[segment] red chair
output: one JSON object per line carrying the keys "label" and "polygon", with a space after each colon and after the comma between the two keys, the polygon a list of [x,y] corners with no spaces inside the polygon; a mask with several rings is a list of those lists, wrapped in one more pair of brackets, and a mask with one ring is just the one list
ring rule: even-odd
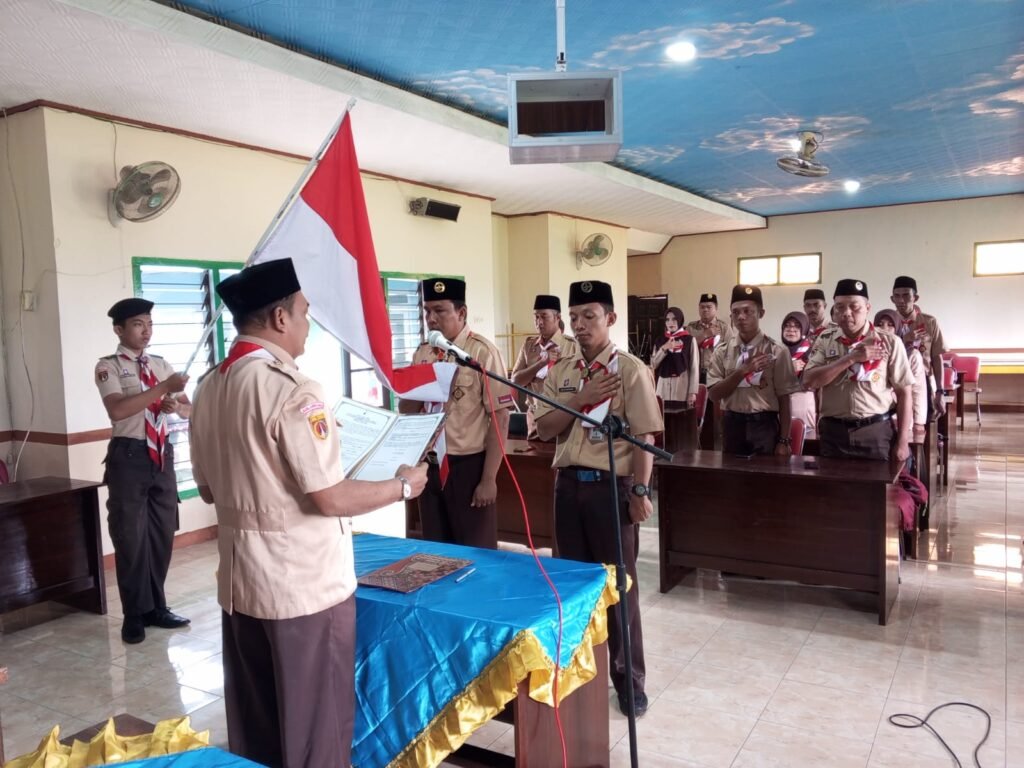
{"label": "red chair", "polygon": [[802,419],[793,417],[791,421],[790,435],[791,441],[791,450],[793,455],[802,455],[805,437],[806,425]]}
{"label": "red chair", "polygon": [[696,410],[698,430],[699,431],[703,423],[703,419],[705,414],[708,395],[708,390],[706,384],[700,384],[697,391],[695,400],[694,409]]}
{"label": "red chair", "polygon": [[[980,395],[982,391],[980,384],[980,358],[973,356],[955,356],[952,362],[953,369],[958,375],[960,383],[964,393],[973,392],[975,396],[976,413],[977,423],[981,425]],[[964,414],[961,408],[959,429],[964,430]]]}

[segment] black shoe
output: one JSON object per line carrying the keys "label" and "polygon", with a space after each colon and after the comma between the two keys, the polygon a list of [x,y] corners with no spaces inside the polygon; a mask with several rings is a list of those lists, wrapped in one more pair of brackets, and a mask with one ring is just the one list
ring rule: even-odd
{"label": "black shoe", "polygon": [[[642,717],[646,712],[648,708],[648,698],[644,692],[638,694],[634,692],[634,710],[636,718]],[[628,716],[628,701],[626,696],[619,695],[618,700],[619,708],[623,715]]]}
{"label": "black shoe", "polygon": [[127,644],[137,644],[143,642],[145,638],[145,624],[142,617],[134,616],[126,616],[123,621],[121,633],[123,642]]}
{"label": "black shoe", "polygon": [[189,624],[191,620],[173,613],[167,609],[163,608],[150,611],[143,615],[145,626],[153,626],[166,629],[174,629],[183,627]]}

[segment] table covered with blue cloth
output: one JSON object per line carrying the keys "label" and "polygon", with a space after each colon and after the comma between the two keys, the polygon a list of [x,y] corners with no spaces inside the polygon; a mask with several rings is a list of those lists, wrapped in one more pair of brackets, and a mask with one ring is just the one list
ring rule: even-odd
{"label": "table covered with blue cloth", "polygon": [[207,747],[199,749],[135,761],[120,763],[121,768],[260,768],[258,764],[215,747]]}
{"label": "table covered with blue cloth", "polygon": [[[530,698],[551,705],[558,630],[558,609],[554,596],[531,555],[360,533],[354,539],[356,572],[360,576],[419,552],[472,560],[475,571],[457,583],[465,568],[408,594],[360,585],[357,591],[357,641],[355,661],[356,708],[352,763],[359,768],[436,766],[516,696],[520,681],[528,681]],[[612,572],[604,566],[567,560],[541,558],[560,595],[564,616],[560,659],[559,700],[595,676],[594,647],[607,639],[606,611],[617,599]]]}

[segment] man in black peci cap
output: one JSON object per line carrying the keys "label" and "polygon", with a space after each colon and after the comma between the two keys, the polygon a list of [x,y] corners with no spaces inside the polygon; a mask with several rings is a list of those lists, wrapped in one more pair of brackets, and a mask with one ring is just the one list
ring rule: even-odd
{"label": "man in black peci cap", "polygon": [[[501,444],[495,432],[495,424],[503,441],[508,433],[509,411],[515,404],[509,386],[493,380],[484,381],[483,375],[468,367],[459,367],[448,400],[441,404],[402,400],[399,405],[401,413],[415,413],[426,409],[433,412],[443,409],[447,416],[444,428],[447,456],[441,459],[431,458],[428,486],[418,503],[424,539],[493,549],[497,549],[497,474],[502,458]],[[465,351],[485,369],[506,377],[506,369],[496,346],[489,340],[470,330],[467,324],[466,283],[459,279],[434,277],[422,280],[423,313],[428,330],[441,332],[447,340]],[[414,353],[412,364],[433,363],[450,359],[448,353],[424,343]]]}
{"label": "man in black peci cap", "polygon": [[[700,296],[698,305],[699,319],[688,323],[686,328],[696,340],[700,357],[700,366],[699,380],[701,384],[706,384],[708,370],[710,366],[711,357],[715,347],[722,343],[728,342],[732,335],[732,330],[730,324],[718,319],[718,296],[713,293],[705,293]],[[712,406],[709,400],[708,407]]]}
{"label": "man in black peci cap", "polygon": [[[913,380],[904,344],[893,335],[875,328],[869,320],[870,305],[867,285],[861,280],[843,279],[838,282],[833,299],[837,326],[823,332],[814,345],[803,374],[803,384],[810,389],[820,389],[819,439],[821,456],[904,461],[908,458],[913,422],[911,391]],[[892,416],[898,414],[898,429],[893,423]]]}
{"label": "man in black peci cap", "polygon": [[93,377],[112,425],[112,437],[106,454],[104,480],[108,488],[108,528],[114,548],[117,582],[123,610],[122,640],[130,645],[144,641],[146,625],[169,629],[186,626],[190,621],[169,611],[164,592],[178,516],[178,500],[173,447],[168,439],[168,416],[188,417],[191,405],[183,392],[189,376],[175,372],[162,357],[145,353],[153,333],[152,302],[138,297],[120,300],[107,311],[120,344],[114,354],[98,360]]}
{"label": "man in black peci cap", "polygon": [[[534,322],[538,335],[529,335],[523,344],[510,378],[517,384],[538,392],[543,392],[544,382],[549,371],[561,358],[574,356],[576,352],[576,340],[564,336],[559,326],[561,318],[561,303],[558,296],[548,295],[537,295],[534,304]],[[535,432],[533,415],[535,406],[534,398],[529,398],[527,404],[527,416],[531,438]]]}
{"label": "man in black peci cap", "polygon": [[817,288],[805,289],[803,301],[803,311],[807,316],[810,324],[808,334],[812,341],[818,337],[821,333],[834,325],[830,320],[827,311],[826,297],[823,290]]}
{"label": "man in black peci cap", "polygon": [[918,349],[921,354],[928,377],[929,399],[930,408],[940,414],[945,410],[941,395],[938,390],[942,383],[942,354],[948,350],[937,320],[934,316],[923,313],[917,305],[919,298],[916,280],[909,276],[898,276],[894,282],[891,299],[903,322],[903,338],[906,346]]}

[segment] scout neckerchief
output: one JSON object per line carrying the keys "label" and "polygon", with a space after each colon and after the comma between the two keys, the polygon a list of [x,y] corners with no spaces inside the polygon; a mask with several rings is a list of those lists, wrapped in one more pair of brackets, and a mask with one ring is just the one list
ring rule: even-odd
{"label": "scout neckerchief", "polygon": [[233,344],[226,359],[220,365],[218,370],[221,374],[225,374],[235,363],[243,358],[250,356],[258,357],[264,359],[275,359],[273,355],[263,347],[256,343],[240,340],[236,340]]}
{"label": "scout neckerchief", "polygon": [[809,352],[813,344],[813,339],[809,336],[801,340],[797,345],[790,349],[792,361],[796,362],[805,358]]}
{"label": "scout neckerchief", "polygon": [[[161,409],[162,398],[157,398],[148,405],[144,411],[146,440],[148,452],[152,461],[162,470],[164,462],[164,448],[167,436],[166,416]],[[140,387],[143,392],[158,387],[159,383],[149,364],[149,357],[141,353],[136,359],[121,352],[121,358],[138,363]]]}
{"label": "scout neckerchief", "polygon": [[[577,361],[577,368],[582,372],[579,387],[581,391],[601,370],[610,375],[617,374],[619,369],[617,348],[613,345],[607,365],[603,364],[596,359],[588,365],[582,355]],[[611,398],[596,404],[582,407],[581,412],[602,423],[608,414],[611,402]],[[587,429],[593,429],[594,425],[583,421],[582,426]]]}
{"label": "scout neckerchief", "polygon": [[[749,344],[744,344],[740,342],[740,353],[737,362],[737,367],[743,367],[756,352],[756,348],[753,343]],[[759,387],[763,376],[764,371],[758,371],[746,374],[743,379],[739,382],[738,387]]]}
{"label": "scout neckerchief", "polygon": [[[440,430],[434,444],[433,450],[436,455],[439,472],[441,488],[445,487],[449,475],[450,467],[447,455],[446,438],[446,426]],[[425,364],[443,363],[453,361],[455,357],[447,352],[435,347],[433,351],[435,360],[431,361],[425,361]],[[424,407],[427,413],[440,413],[444,411],[447,401],[424,401]]]}
{"label": "scout neckerchief", "polygon": [[909,318],[900,315],[900,318],[903,322],[902,337],[905,344],[909,347],[920,350],[924,338],[917,336],[917,330],[924,331],[927,335],[927,326],[921,317],[921,310],[915,305]]}
{"label": "scout neckerchief", "polygon": [[829,324],[827,323],[817,328],[814,328],[809,331],[808,337],[812,339],[816,339],[821,333],[829,328]]}
{"label": "scout neckerchief", "polygon": [[557,361],[552,359],[550,355],[550,350],[558,347],[553,337],[547,341],[549,342],[543,343],[540,337],[537,338],[536,345],[540,351],[541,356],[547,361],[545,366],[541,367],[537,372],[535,376],[536,380],[544,380]]}
{"label": "scout neckerchief", "polygon": [[[720,340],[720,334],[716,334],[703,339],[699,344],[700,350],[713,350]],[[712,327],[710,324],[706,326],[702,323],[702,327],[706,330]]]}
{"label": "scout neckerchief", "polygon": [[[856,382],[870,381],[871,375],[878,367],[882,361],[881,358],[872,361],[854,363],[851,367],[850,380]],[[852,350],[863,345],[868,337],[874,335],[874,328],[873,324],[869,322],[867,332],[861,335],[856,339],[849,339],[844,335],[840,335],[839,340],[842,344]]]}
{"label": "scout neckerchief", "polygon": [[[665,336],[668,342],[682,340],[690,336],[690,333],[684,329],[680,329],[674,332],[670,332],[666,331]],[[679,349],[666,350],[666,352],[681,354],[683,353],[683,348],[681,345]]]}

